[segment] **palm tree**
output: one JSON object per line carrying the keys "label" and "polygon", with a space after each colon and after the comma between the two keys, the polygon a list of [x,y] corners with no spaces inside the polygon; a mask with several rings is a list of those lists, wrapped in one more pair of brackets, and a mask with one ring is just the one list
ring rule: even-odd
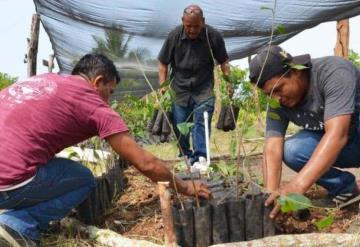
{"label": "palm tree", "polygon": [[121,58],[125,58],[127,56],[128,50],[128,44],[131,39],[131,38],[130,34],[127,39],[123,33],[122,29],[107,29],[105,32],[105,39],[94,36],[93,37],[97,44],[97,48],[93,48],[93,52],[100,53],[105,55],[112,60],[115,61]]}
{"label": "palm tree", "polygon": [[[117,62],[122,62],[119,64],[127,66],[125,67],[127,68],[121,67],[123,80],[121,84],[114,94],[114,98],[119,98],[122,93],[130,91],[137,95],[140,94],[141,97],[148,88],[142,75],[138,69],[138,65],[136,59],[137,57],[141,64],[157,63],[157,61],[149,59],[151,56],[149,50],[145,48],[138,48],[133,50],[129,50],[129,43],[133,37],[130,35],[125,35],[122,29],[116,29],[112,28],[105,30],[105,37],[101,37],[93,36],[97,46],[91,50],[94,52],[103,54],[116,63]],[[151,79],[152,83],[156,85],[157,81],[157,73],[154,73],[154,75],[148,75]]]}

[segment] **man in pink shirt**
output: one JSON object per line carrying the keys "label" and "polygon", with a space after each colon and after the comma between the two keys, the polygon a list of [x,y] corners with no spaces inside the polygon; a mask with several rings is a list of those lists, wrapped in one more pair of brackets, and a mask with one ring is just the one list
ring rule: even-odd
{"label": "man in pink shirt", "polygon": [[0,209],[10,209],[4,213],[0,214],[0,246],[6,246],[6,242],[16,241],[20,246],[35,246],[40,237],[40,231],[46,229],[50,221],[61,219],[86,198],[95,185],[94,178],[90,170],[78,163],[65,158],[55,158],[54,155],[63,149],[97,135],[108,142],[116,153],[127,160],[145,175],[154,181],[169,181],[172,187],[176,184],[178,191],[187,195],[194,196],[197,189],[199,195],[206,198],[210,197],[210,192],[204,184],[196,183],[194,188],[192,183],[177,179],[173,181],[171,172],[164,166],[164,162],[140,148],[134,140],[128,133],[128,128],[119,115],[109,107],[108,101],[120,78],[112,61],[102,55],[94,54],[88,54],[81,58],[70,75],[45,74],[33,77],[16,83],[0,92]]}

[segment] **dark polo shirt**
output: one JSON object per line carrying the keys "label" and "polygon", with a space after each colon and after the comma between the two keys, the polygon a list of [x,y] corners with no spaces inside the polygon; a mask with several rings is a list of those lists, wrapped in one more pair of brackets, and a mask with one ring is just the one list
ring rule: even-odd
{"label": "dark polo shirt", "polygon": [[212,27],[208,25],[205,26],[200,33],[198,38],[194,40],[188,38],[182,25],[180,25],[170,32],[158,56],[160,62],[171,66],[172,70],[170,75],[173,80],[171,86],[176,94],[175,103],[182,106],[188,106],[191,97],[197,104],[207,99],[213,95],[214,80],[213,75],[214,62],[213,61],[207,39],[206,30],[207,29],[211,47],[214,57],[219,64],[221,64],[227,60],[228,56],[223,39],[220,33]]}

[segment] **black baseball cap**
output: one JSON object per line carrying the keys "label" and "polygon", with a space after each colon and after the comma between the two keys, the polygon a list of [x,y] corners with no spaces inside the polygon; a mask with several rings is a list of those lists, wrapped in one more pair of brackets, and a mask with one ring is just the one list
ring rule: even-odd
{"label": "black baseball cap", "polygon": [[[260,75],[260,79],[257,85],[260,88],[262,88],[266,82],[275,76],[284,74],[288,70],[291,68],[291,65],[303,65],[307,67],[307,68],[311,68],[311,58],[309,54],[302,55],[293,57],[279,46],[273,45],[272,46],[263,48],[259,51],[253,59],[251,59],[249,67],[250,73],[249,77],[251,82],[254,84],[256,84]],[[261,70],[264,65],[264,67],[261,74]],[[268,57],[266,56],[269,51]],[[266,58],[266,64],[264,64]]]}

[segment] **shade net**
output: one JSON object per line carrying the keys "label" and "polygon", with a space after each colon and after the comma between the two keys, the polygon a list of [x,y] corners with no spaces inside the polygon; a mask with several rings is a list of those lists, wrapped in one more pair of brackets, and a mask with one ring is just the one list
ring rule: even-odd
{"label": "shade net", "polygon": [[349,18],[360,14],[360,0],[278,0],[275,7],[273,0],[209,1],[211,0],[195,1],[179,0],[175,1],[163,0],[117,0],[34,0],[37,12],[45,29],[49,36],[61,73],[70,73],[74,65],[80,57],[90,52],[102,52],[114,61],[123,79],[116,92],[115,98],[120,98],[124,95],[129,94],[143,96],[151,90],[149,82],[154,88],[158,88],[157,64],[157,56],[169,31],[181,23],[181,18],[184,8],[191,4],[197,4],[202,7],[206,23],[214,27],[222,33],[231,60],[240,59],[253,54],[260,48],[269,43],[271,35],[271,30],[275,30],[272,42],[277,45],[302,31],[313,27],[321,23]]}

